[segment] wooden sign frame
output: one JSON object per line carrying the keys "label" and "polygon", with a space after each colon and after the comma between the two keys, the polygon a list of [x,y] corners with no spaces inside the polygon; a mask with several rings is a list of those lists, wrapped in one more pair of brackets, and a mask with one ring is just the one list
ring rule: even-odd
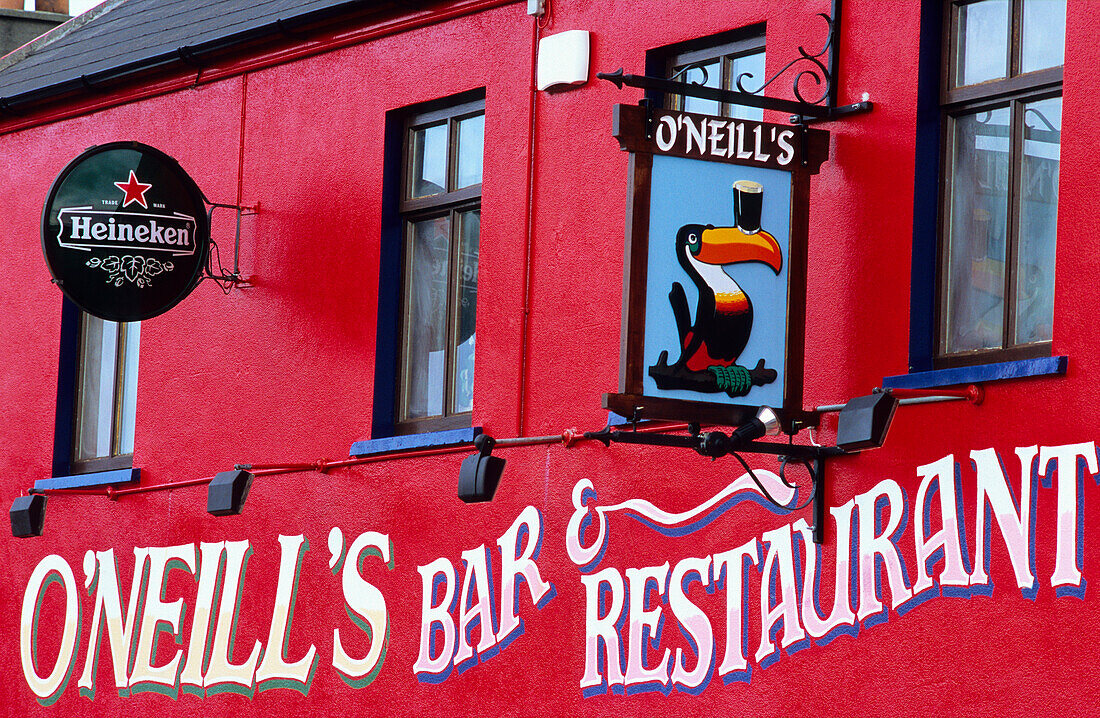
{"label": "wooden sign frame", "polygon": [[817,129],[662,110],[652,111],[643,106],[616,105],[612,132],[622,150],[630,152],[628,182],[619,393],[603,395],[603,406],[627,418],[677,420],[709,424],[738,425],[755,415],[762,402],[753,404],[749,395],[741,402],[731,396],[698,393],[698,400],[661,395],[673,393],[644,386],[648,367],[645,352],[654,158],[663,156],[774,170],[790,173],[790,210],[787,252],[784,258],[786,277],[786,313],[781,386],[769,389],[772,400],[769,405],[776,411],[786,432],[816,423],[816,415],[802,408],[809,201],[809,181],[829,155],[829,132]]}

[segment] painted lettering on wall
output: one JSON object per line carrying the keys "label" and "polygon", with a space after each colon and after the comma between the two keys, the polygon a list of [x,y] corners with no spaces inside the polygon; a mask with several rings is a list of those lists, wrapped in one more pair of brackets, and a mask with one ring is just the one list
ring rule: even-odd
{"label": "painted lettering on wall", "polygon": [[[444,557],[417,568],[423,580],[420,649],[413,670],[420,682],[441,683],[451,677],[453,668],[461,673],[477,663],[489,660],[524,632],[524,623],[518,614],[521,597],[520,582],[525,583],[532,604],[539,610],[556,595],[553,585],[543,580],[536,562],[540,554],[543,536],[542,513],[528,505],[505,534],[498,538],[499,574],[494,572],[493,554],[486,545],[462,552],[463,574],[460,588],[454,564]],[[500,577],[500,603],[495,604],[494,577]]]}
{"label": "painted lettering on wall", "polygon": [[[824,546],[812,543],[811,529],[803,519],[766,531],[742,545],[706,555],[646,567],[600,567],[610,536],[610,515],[618,513],[666,535],[686,535],[697,530],[757,491],[743,476],[701,507],[683,514],[669,514],[640,499],[601,508],[591,480],[580,480],[573,490],[574,512],[567,529],[566,550],[580,570],[585,599],[585,667],[578,683],[584,695],[675,691],[698,694],[718,675],[724,684],[750,681],[754,667],[767,668],[781,658],[814,645],[824,646],[843,633],[853,636],[936,597],[991,596],[994,586],[989,574],[993,534],[1001,537],[1020,595],[1034,601],[1043,577],[1059,596],[1084,597],[1086,583],[1083,577],[1082,486],[1085,475],[1100,483],[1096,444],[1089,443],[1017,448],[1009,470],[1003,456],[991,448],[969,452],[973,481],[964,491],[959,460],[951,454],[915,470],[920,482],[911,504],[902,486],[889,478],[832,510],[831,540]],[[1053,570],[1048,577],[1036,576],[1036,507],[1040,488],[1053,488],[1057,520]],[[724,635],[713,630],[718,618],[700,609],[699,591],[724,594]],[[685,637],[688,648],[661,646],[671,624]],[[820,575],[825,551],[833,553],[834,576]],[[750,605],[751,587],[759,594],[759,606]],[[824,612],[821,596],[833,596]],[[915,565],[907,565],[905,556],[915,556]]]}
{"label": "painted lettering on wall", "polygon": [[[803,517],[675,560],[661,556],[649,565],[604,565],[611,541],[632,545],[641,531],[671,538],[691,536],[747,501],[787,514],[762,500],[761,487],[746,474],[697,507],[673,514],[639,498],[601,507],[594,483],[584,478],[574,486],[564,544],[568,558],[579,570],[577,616],[584,615],[583,642],[573,647],[584,659],[577,686],[584,696],[649,692],[699,694],[719,678],[723,684],[744,683],[785,656],[865,631],[939,597],[992,596],[994,575],[1009,576],[1023,599],[1033,601],[1044,584],[1058,597],[1084,598],[1083,486],[1086,475],[1100,484],[1100,463],[1095,442],[1017,448],[1011,456],[986,447],[963,457],[950,454],[914,469],[915,493],[888,477],[832,509],[826,545],[813,544],[811,528]],[[235,639],[253,544],[248,540],[135,548],[128,590],[114,549],[87,551],[83,558],[83,601],[70,563],[58,554],[43,557],[28,578],[20,611],[20,655],[25,682],[42,705],[51,705],[64,693],[76,671],[79,694],[93,700],[102,681],[125,697],[147,692],[205,697],[228,691],[250,697],[275,688],[308,695],[318,669],[330,670],[352,689],[369,687],[386,665],[392,627],[385,593],[378,587],[395,567],[395,549],[388,534],[370,531],[349,537],[337,526],[327,533],[328,565],[347,617],[333,620],[331,654],[293,624],[303,560],[311,547],[306,535],[278,536],[278,571],[272,604],[263,608],[267,638],[244,645]],[[409,581],[420,586],[420,626],[405,628],[418,643],[409,678],[427,685],[449,684],[474,667],[494,660],[526,631],[524,624],[558,594],[540,561],[545,517],[529,505],[497,539],[408,568]],[[767,470],[756,475],[770,494],[789,505],[799,503],[798,490]],[[1057,524],[1040,534],[1052,565],[1036,569],[1038,506],[1049,506]],[[40,623],[58,627],[59,639],[40,655],[37,638]],[[193,595],[167,600],[181,581],[195,586]]]}
{"label": "painted lettering on wall", "polygon": [[[93,600],[89,631],[82,633],[84,615],[73,570],[63,557],[50,554],[39,563],[27,582],[21,610],[20,653],[25,680],[41,704],[52,705],[66,688],[82,656],[84,666],[77,682],[80,695],[91,700],[96,697],[101,648],[108,652],[114,689],[123,697],[152,691],[177,698],[182,693],[203,697],[231,691],[249,697],[277,687],[308,695],[321,659],[316,643],[291,655],[290,642],[302,564],[311,544],[304,535],[280,536],[278,573],[266,640],[244,646],[235,641],[248,563],[254,548],[248,540],[133,549],[135,567],[125,595],[114,549],[84,553],[84,589]],[[543,540],[543,518],[537,508],[527,507],[497,541],[496,555],[485,545],[462,552],[462,583],[450,559],[442,557],[418,569],[424,580],[420,655],[412,669],[422,683],[439,683],[497,654],[525,632],[521,607],[525,593],[538,610],[556,595],[553,584],[544,580],[537,563]],[[332,627],[331,669],[352,689],[366,688],[377,678],[385,663],[392,628],[385,596],[370,578],[395,569],[394,548],[388,534],[367,531],[347,541],[341,528],[333,527],[327,535],[328,567],[338,582],[349,622]],[[39,656],[37,634],[40,620],[64,626],[57,656]],[[165,601],[167,583],[174,573],[189,576],[195,583],[194,596]],[[42,617],[43,600],[50,590],[64,592],[63,615]],[[169,660],[157,662],[158,639],[166,633],[179,647]]]}

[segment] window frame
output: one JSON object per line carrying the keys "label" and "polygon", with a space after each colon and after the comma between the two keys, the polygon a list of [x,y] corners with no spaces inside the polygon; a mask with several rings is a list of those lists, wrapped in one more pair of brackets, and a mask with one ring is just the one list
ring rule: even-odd
{"label": "window frame", "polygon": [[83,353],[85,328],[91,315],[80,312],[74,392],[72,402],[72,429],[69,467],[72,474],[84,474],[131,468],[133,464],[133,452],[123,453],[119,448],[122,440],[121,427],[123,422],[125,386],[126,343],[131,323],[111,322],[114,326],[116,345],[112,385],[110,455],[82,459],[78,458],[82,416],[81,393],[88,364]]}
{"label": "window frame", "polygon": [[[720,87],[724,87],[726,79],[730,80],[728,89],[736,89],[735,81],[731,78],[732,60],[737,57],[766,52],[766,23],[752,25],[664,46],[647,51],[646,58],[646,74],[654,77],[673,78],[674,68],[706,62],[718,58],[721,62]],[[683,95],[658,93],[648,90],[647,97],[654,105],[675,111],[683,111],[684,99]],[[720,116],[731,116],[731,104],[720,103]],[[768,77],[760,78],[762,84]]]}
{"label": "window frame", "polygon": [[[57,392],[53,448],[52,476],[56,478],[73,477],[84,477],[77,482],[59,486],[51,485],[52,480],[42,480],[44,488],[86,486],[136,480],[137,469],[123,477],[118,470],[132,469],[134,455],[130,453],[80,460],[76,458],[76,444],[79,435],[80,407],[79,397],[83,372],[82,361],[82,337],[84,312],[66,297],[62,299]],[[119,396],[120,388],[117,384],[120,357],[116,359],[116,389],[113,394],[112,445],[117,446],[114,435],[119,416]],[[104,474],[103,482],[97,480],[96,474]]]}
{"label": "window frame", "polygon": [[[456,189],[452,188],[457,171],[459,149],[458,122],[485,114],[484,92],[478,96],[446,99],[407,109],[401,114],[400,173],[396,211],[400,248],[400,277],[397,300],[395,374],[393,380],[392,435],[404,435],[466,428],[472,425],[473,411],[453,412],[454,377],[456,357],[456,335],[460,321],[457,301],[461,283],[457,270],[462,241],[460,214],[481,209],[482,183]],[[419,418],[406,418],[405,411],[409,385],[408,376],[411,363],[407,360],[410,328],[412,324],[409,297],[413,268],[410,258],[413,223],[448,216],[449,226],[449,250],[442,415]],[[412,198],[413,134],[416,130],[438,125],[444,122],[448,124],[448,140],[446,170],[447,185],[440,194]],[[484,156],[484,141],[482,147],[482,167]]]}
{"label": "window frame", "polygon": [[[933,307],[930,368],[941,369],[1049,357],[1053,348],[1050,340],[1016,344],[1016,266],[1020,235],[1020,201],[1024,132],[1024,106],[1029,103],[1062,96],[1064,65],[1021,74],[1023,0],[1009,0],[1006,77],[963,86],[956,86],[960,45],[957,41],[960,8],[981,0],[948,0],[941,3],[938,116],[939,151],[937,172],[939,191],[936,208]],[[959,118],[1002,108],[1010,110],[1009,175],[1007,202],[1001,342],[999,347],[947,352],[948,312],[948,279],[950,260],[950,222],[954,196],[952,188],[955,130]],[[911,372],[918,362],[911,358]]]}

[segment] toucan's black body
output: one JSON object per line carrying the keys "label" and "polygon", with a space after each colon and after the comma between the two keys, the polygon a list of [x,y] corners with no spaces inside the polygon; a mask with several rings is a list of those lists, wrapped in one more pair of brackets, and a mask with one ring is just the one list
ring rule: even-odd
{"label": "toucan's black body", "polygon": [[692,369],[703,370],[705,365],[699,366],[700,360],[707,359],[709,364],[719,363],[730,364],[737,360],[748,342],[753,322],[753,310],[751,300],[744,294],[744,304],[729,311],[718,311],[715,289],[708,284],[692,262],[689,239],[693,235],[701,238],[706,226],[690,223],[679,230],[676,240],[676,254],[680,265],[692,280],[698,292],[698,301],[693,324],[690,317],[686,293],[681,283],[675,282],[669,296],[676,323],[682,350],[676,365],[685,366],[691,361]]}
{"label": "toucan's black body", "polygon": [[698,301],[693,321],[684,287],[678,282],[674,282],[669,297],[680,342],[680,355],[674,364],[668,365],[668,352],[662,352],[657,364],[648,370],[660,389],[687,389],[704,392],[724,391],[733,396],[742,396],[754,385],[761,385],[776,380],[776,371],[763,367],[763,360],[752,370],[737,366],[737,361],[750,339],[754,317],[752,303],[736,282],[722,269],[726,265],[741,262],[763,262],[778,274],[782,266],[781,251],[774,237],[765,231],[746,232],[737,227],[715,227],[711,225],[689,224],[681,227],[676,236],[675,249],[677,260],[697,289]]}

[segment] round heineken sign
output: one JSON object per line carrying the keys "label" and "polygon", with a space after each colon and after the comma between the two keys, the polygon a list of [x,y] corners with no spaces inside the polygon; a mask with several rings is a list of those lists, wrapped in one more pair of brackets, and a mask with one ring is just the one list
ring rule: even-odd
{"label": "round heineken sign", "polygon": [[53,279],[70,299],[86,312],[110,321],[138,321],[160,315],[182,301],[198,283],[206,263],[209,240],[209,227],[203,196],[195,183],[171,157],[149,146],[133,142],[117,142],[91,148],[72,161],[55,180],[44,207],[42,222],[42,248]]}

